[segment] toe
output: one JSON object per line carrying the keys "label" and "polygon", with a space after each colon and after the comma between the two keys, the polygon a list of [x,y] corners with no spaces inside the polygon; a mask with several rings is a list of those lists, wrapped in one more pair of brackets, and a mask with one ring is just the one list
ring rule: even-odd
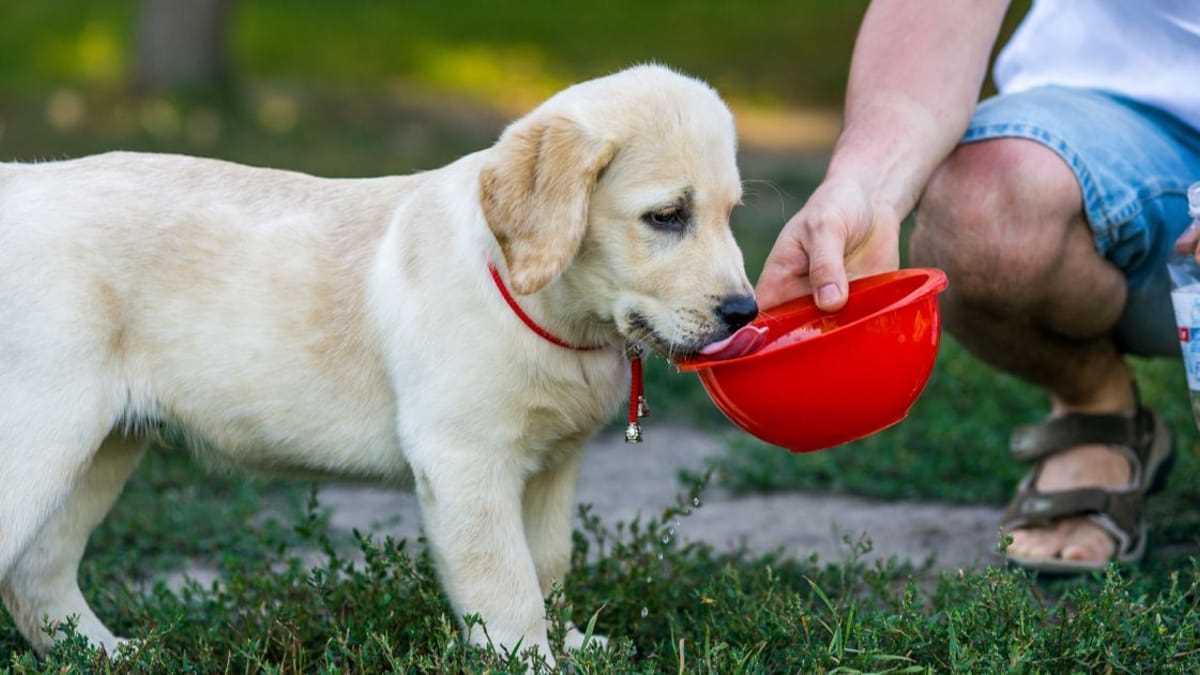
{"label": "toe", "polygon": [[1056,558],[1060,550],[1059,541],[1058,537],[1047,535],[1039,538],[1031,544],[1029,548],[1028,557],[1036,559],[1052,559]]}
{"label": "toe", "polygon": [[1109,560],[1114,556],[1116,547],[1111,537],[1102,529],[1090,522],[1085,522],[1077,525],[1069,535],[1062,551],[1062,557],[1067,560],[1078,561],[1092,561],[1101,562]]}
{"label": "toe", "polygon": [[1037,529],[1021,529],[1012,531],[1013,540],[1008,550],[1012,554],[1022,557],[1031,557],[1040,546],[1045,537],[1045,532]]}
{"label": "toe", "polygon": [[1011,541],[1007,549],[1007,554],[1023,557],[1027,557],[1030,546],[1032,533],[1024,529],[1018,529],[1011,532]]}
{"label": "toe", "polygon": [[1013,542],[1008,550],[1010,554],[1018,557],[1030,559],[1047,559],[1055,557],[1059,550],[1062,537],[1058,527],[1049,528],[1026,528],[1013,531]]}

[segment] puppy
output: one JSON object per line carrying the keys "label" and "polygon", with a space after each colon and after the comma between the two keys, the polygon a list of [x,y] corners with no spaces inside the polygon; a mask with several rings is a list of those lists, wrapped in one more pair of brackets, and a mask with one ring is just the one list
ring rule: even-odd
{"label": "puppy", "polygon": [[[112,654],[119,642],[88,606],[77,585],[77,568],[89,534],[105,516],[153,435],[166,425],[183,430],[201,460],[267,471],[414,483],[442,583],[457,614],[478,613],[498,646],[538,647],[549,655],[544,599],[568,568],[573,494],[584,442],[611,417],[627,391],[625,344],[633,341],[676,359],[728,335],[754,316],[753,295],[728,220],[741,195],[732,116],[712,88],[660,66],[641,66],[566,89],[508,127],[494,146],[436,170],[403,177],[338,180],[183,156],[119,153],[44,164],[0,164],[0,592],[20,631],[40,651],[53,646],[41,623],[77,617],[79,632]],[[535,324],[576,350],[554,344],[531,330],[503,299],[501,283]]]}

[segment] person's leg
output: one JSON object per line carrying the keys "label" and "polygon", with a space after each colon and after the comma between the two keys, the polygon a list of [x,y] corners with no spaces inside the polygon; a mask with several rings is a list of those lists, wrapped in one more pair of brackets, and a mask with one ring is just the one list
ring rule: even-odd
{"label": "person's leg", "polygon": [[[1084,218],[1080,187],[1072,170],[1053,152],[1037,142],[1015,138],[1003,138],[960,146],[933,176],[917,211],[917,228],[911,241],[914,264],[941,267],[952,281],[942,301],[947,329],[982,360],[1043,387],[1052,398],[1053,414],[1134,412],[1132,378],[1111,336],[1124,308],[1127,284],[1123,273],[1097,253],[1092,232]],[[1085,517],[1060,520],[1055,526],[1015,530],[1010,552],[1028,558],[1062,558],[1070,560],[1106,560],[1115,552],[1112,538]],[[1128,461],[1106,446],[1083,445],[1046,459],[1036,487],[1045,492],[1088,486],[1123,486],[1130,480]]]}

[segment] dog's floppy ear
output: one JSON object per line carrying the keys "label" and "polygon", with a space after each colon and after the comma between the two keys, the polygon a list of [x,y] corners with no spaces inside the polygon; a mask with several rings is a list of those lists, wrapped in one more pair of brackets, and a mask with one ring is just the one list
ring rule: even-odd
{"label": "dog's floppy ear", "polygon": [[612,159],[616,148],[612,143],[591,137],[572,120],[563,116],[532,117],[507,129],[494,149],[494,157],[482,170],[480,176],[481,206],[489,227],[500,245],[510,272],[512,289],[519,294],[529,294],[541,289],[563,271],[578,252],[586,229],[590,197],[599,175]]}

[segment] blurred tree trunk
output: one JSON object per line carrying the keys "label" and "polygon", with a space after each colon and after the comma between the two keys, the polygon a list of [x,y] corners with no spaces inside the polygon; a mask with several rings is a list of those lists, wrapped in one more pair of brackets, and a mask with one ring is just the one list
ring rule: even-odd
{"label": "blurred tree trunk", "polygon": [[229,15],[234,0],[142,0],[138,23],[137,84],[142,90],[159,91],[182,88],[195,90],[224,88],[229,83],[229,67],[226,49]]}

